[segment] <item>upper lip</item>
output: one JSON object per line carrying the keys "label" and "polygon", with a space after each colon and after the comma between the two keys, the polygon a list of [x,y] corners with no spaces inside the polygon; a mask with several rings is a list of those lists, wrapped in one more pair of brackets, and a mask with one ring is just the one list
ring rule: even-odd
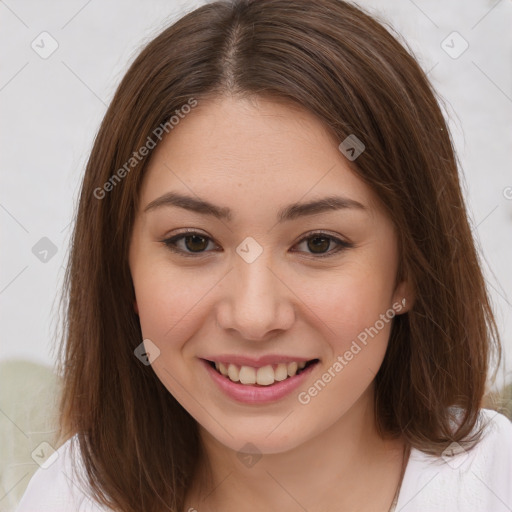
{"label": "upper lip", "polygon": [[217,362],[221,362],[225,364],[229,364],[231,363],[240,366],[247,366],[257,368],[274,364],[296,362],[307,362],[318,358],[308,358],[293,356],[271,354],[258,357],[250,357],[232,354],[220,354],[222,355],[212,356],[205,358],[208,361]]}

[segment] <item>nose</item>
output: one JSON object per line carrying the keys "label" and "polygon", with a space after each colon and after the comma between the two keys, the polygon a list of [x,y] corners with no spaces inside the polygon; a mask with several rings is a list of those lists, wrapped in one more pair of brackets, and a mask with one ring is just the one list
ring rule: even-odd
{"label": "nose", "polygon": [[226,331],[237,332],[238,336],[246,340],[259,341],[267,340],[289,329],[295,320],[295,310],[293,300],[294,294],[279,275],[271,267],[268,260],[261,255],[256,261],[249,263],[240,258],[222,284],[222,297],[217,309],[217,324]]}

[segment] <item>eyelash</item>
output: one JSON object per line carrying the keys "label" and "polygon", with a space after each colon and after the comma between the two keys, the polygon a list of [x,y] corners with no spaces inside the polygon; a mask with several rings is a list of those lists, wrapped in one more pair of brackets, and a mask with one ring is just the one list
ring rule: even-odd
{"label": "eyelash", "polygon": [[[184,251],[176,247],[176,242],[187,237],[197,235],[209,241],[213,241],[211,238],[197,231],[188,231],[160,241],[171,251],[185,257],[202,257],[206,253],[212,251],[206,251],[195,253]],[[346,249],[355,247],[353,244],[323,232],[312,232],[301,239],[296,245],[313,238],[326,238],[338,244],[338,246],[335,250],[322,254],[308,253],[315,259],[331,257]]]}

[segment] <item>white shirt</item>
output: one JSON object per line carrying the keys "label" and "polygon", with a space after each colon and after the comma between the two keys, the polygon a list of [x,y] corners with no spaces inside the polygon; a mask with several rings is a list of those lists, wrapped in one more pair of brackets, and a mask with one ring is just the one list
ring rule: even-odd
{"label": "white shirt", "polygon": [[[449,456],[450,451],[446,450],[444,455],[440,457],[430,456],[412,447],[395,512],[512,512],[512,423],[504,416],[494,411],[482,409],[482,419],[487,425],[480,443],[472,450]],[[88,497],[87,491],[74,476],[72,468],[71,442],[78,453],[78,445],[74,436],[57,450],[58,458],[46,469],[38,468],[30,482],[15,512],[111,512],[110,509],[101,506]],[[76,457],[78,470],[84,472],[80,457]],[[455,453],[458,446],[453,446]]]}

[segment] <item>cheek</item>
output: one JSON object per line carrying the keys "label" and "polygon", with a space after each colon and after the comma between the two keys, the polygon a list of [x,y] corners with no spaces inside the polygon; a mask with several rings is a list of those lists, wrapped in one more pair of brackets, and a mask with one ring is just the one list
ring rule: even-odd
{"label": "cheek", "polygon": [[157,261],[139,268],[132,274],[139,314],[141,329],[144,337],[154,340],[160,345],[166,340],[165,346],[172,339],[180,338],[185,335],[184,330],[186,330],[188,315],[195,313],[194,305],[198,303],[200,298],[200,287],[194,285],[194,277],[192,273],[172,271],[169,265],[162,264]]}
{"label": "cheek", "polygon": [[334,422],[351,407],[370,386],[382,363],[386,352],[394,315],[389,300],[391,290],[387,278],[380,279],[374,274],[370,276],[354,271],[337,280],[324,285],[321,293],[311,294],[308,305],[315,314],[314,324],[319,338],[325,340],[329,352],[323,362],[322,372],[318,375],[317,379],[304,388],[299,390],[298,399],[299,403],[311,408],[310,414],[313,408],[321,415],[327,416]]}
{"label": "cheek", "polygon": [[332,343],[342,349],[362,332],[378,323],[379,331],[383,331],[383,335],[389,334],[389,321],[383,327],[378,319],[390,309],[393,289],[392,274],[368,271],[368,267],[362,264],[345,269],[338,275],[331,275],[328,279],[317,281],[314,286],[308,286],[304,291],[306,299],[305,303],[307,307],[304,311],[309,308],[322,322],[314,322],[321,327],[326,339],[330,339]]}

